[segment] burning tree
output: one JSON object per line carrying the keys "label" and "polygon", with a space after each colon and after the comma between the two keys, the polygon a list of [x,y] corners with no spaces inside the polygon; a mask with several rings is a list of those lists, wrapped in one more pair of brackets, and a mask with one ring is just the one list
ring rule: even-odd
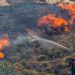
{"label": "burning tree", "polygon": [[[59,3],[55,5],[60,8],[63,12],[61,14],[61,10],[59,13],[53,14],[49,14],[45,16],[43,16],[40,18],[39,18],[38,22],[37,26],[38,24],[38,27],[44,28],[42,29],[46,31],[44,32],[49,32],[53,31],[60,32],[70,32],[68,31],[73,30],[75,22],[75,5],[73,4],[69,4]],[[62,16],[65,16],[62,14],[64,11],[64,15],[66,10],[67,11],[67,15],[66,13],[67,17],[70,17],[68,19]]]}
{"label": "burning tree", "polygon": [[69,25],[68,27],[68,21],[60,17],[58,17],[54,14],[49,14],[46,16],[41,17],[38,21],[38,27],[42,27],[47,25],[48,27],[49,28],[53,31],[62,32],[60,31],[69,32],[71,28],[70,27]]}
{"label": "burning tree", "polygon": [[9,39],[7,35],[4,35],[6,36],[2,36],[4,37],[0,39],[0,52],[1,50],[0,55],[0,59],[3,59],[5,57],[5,53],[4,55],[3,51],[5,47],[10,45],[10,43]]}

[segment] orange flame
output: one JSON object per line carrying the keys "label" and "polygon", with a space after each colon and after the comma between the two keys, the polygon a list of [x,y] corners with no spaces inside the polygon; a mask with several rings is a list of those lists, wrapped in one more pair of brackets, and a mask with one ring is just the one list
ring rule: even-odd
{"label": "orange flame", "polygon": [[6,36],[5,36],[1,39],[0,40],[0,50],[3,50],[5,47],[10,45],[10,42],[8,37]]}
{"label": "orange flame", "polygon": [[66,4],[60,3],[58,4],[57,5],[57,6],[63,9],[71,11],[75,11],[75,5],[73,4]]}
{"label": "orange flame", "polygon": [[5,56],[5,54],[1,52],[0,53],[0,59],[3,59]]}
{"label": "orange flame", "polygon": [[54,14],[49,14],[49,15],[41,17],[38,21],[38,26],[48,25],[49,27],[54,28],[58,28],[60,32],[60,29],[63,25],[65,27],[64,31],[67,32],[70,30],[67,26],[67,21],[64,19],[60,17],[56,17],[56,15]]}
{"label": "orange flame", "polygon": [[68,11],[69,15],[71,16],[70,23],[73,24],[75,19],[75,4],[66,4],[60,3],[58,4],[57,5],[57,6]]}

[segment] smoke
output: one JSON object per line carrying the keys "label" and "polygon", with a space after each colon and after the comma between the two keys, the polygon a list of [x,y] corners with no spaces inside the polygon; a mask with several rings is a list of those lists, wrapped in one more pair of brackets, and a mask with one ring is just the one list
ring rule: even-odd
{"label": "smoke", "polygon": [[29,29],[27,29],[28,33],[24,35],[19,35],[14,39],[12,41],[13,48],[14,47],[18,46],[17,45],[30,43],[31,44],[35,41],[39,42],[39,44],[45,48],[49,48],[52,47],[50,48],[55,47],[66,49],[68,50],[70,49],[66,47],[53,41],[49,40],[43,38],[38,36],[36,33]]}
{"label": "smoke", "polygon": [[20,36],[16,36],[18,37],[12,41],[14,46],[15,45],[26,43],[24,42],[29,41],[30,37],[27,35],[18,35]]}
{"label": "smoke", "polygon": [[21,35],[17,36],[17,37],[13,42],[14,45],[22,44],[27,42],[32,43],[35,41],[39,42],[39,44],[45,48],[49,48],[52,47],[50,48],[55,47],[66,49],[68,50],[70,49],[66,47],[55,42],[50,40],[48,40],[38,36],[35,32],[30,29],[27,29],[28,34],[26,35]]}
{"label": "smoke", "polygon": [[[27,34],[24,34],[24,35],[22,34],[22,35],[20,34],[20,35],[17,35],[17,37],[13,39],[9,39],[8,36],[4,36],[1,38],[1,40],[0,40],[0,50],[1,50],[1,52],[0,52],[1,54],[0,54],[0,59],[3,59],[6,56],[6,57],[9,57],[10,54],[9,54],[9,51],[6,48],[5,51],[2,51],[2,50],[4,50],[4,48],[9,47],[10,50],[10,47],[9,47],[11,45],[13,49],[17,47],[17,45],[20,45],[20,44],[25,44],[27,47],[31,47],[27,45],[29,43],[29,44],[32,44],[32,46],[34,47],[33,45],[35,44],[33,44],[35,42],[37,41],[40,44],[41,47],[43,47],[44,49],[56,48],[57,47],[57,48],[62,48],[62,49],[70,50],[70,48],[68,48],[60,44],[56,43],[56,42],[39,37],[36,33],[29,29],[27,29],[28,30],[28,33]],[[2,52],[2,53],[1,52]],[[6,54],[5,54],[6,53]]]}
{"label": "smoke", "polygon": [[53,41],[42,38],[38,37],[33,35],[34,38],[36,38],[32,41],[37,41],[42,45],[43,45],[44,48],[56,47],[65,49],[69,50],[70,49],[66,47]]}

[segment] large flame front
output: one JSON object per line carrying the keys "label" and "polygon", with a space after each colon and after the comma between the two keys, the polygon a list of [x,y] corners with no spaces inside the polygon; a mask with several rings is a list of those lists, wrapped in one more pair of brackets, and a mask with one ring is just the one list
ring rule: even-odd
{"label": "large flame front", "polygon": [[[74,28],[75,20],[75,4],[69,4],[59,3],[55,5],[60,8],[62,9],[60,10],[64,10],[68,11],[67,17],[68,16],[70,16],[70,19],[65,19],[61,17],[58,17],[54,14],[50,14],[46,16],[41,17],[38,22],[38,26],[47,25],[51,28],[51,27],[54,28],[58,28],[60,32],[61,27],[64,27],[64,31],[67,32],[68,32],[72,29],[70,28]],[[61,15],[63,16],[62,13]],[[61,12],[60,11],[60,13],[61,13]]]}
{"label": "large flame front", "polygon": [[50,28],[57,28],[59,32],[60,30],[61,32],[61,27],[64,27],[64,31],[67,32],[71,29],[67,26],[68,24],[68,22],[64,19],[60,17],[58,17],[54,14],[49,14],[49,15],[41,17],[38,21],[38,26],[48,25]]}

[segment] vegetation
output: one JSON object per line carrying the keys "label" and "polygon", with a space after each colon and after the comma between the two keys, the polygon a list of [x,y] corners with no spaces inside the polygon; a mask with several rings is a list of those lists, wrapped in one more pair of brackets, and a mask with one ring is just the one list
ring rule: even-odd
{"label": "vegetation", "polygon": [[[45,50],[38,41],[36,42],[31,42],[27,41],[22,44],[20,44],[20,43],[14,46],[13,44],[12,46],[14,47],[8,48],[6,48],[6,55],[5,59],[0,60],[0,75],[71,75],[70,69],[70,65],[69,67],[68,62],[66,62],[66,58],[64,57],[72,57],[70,56],[75,55],[75,49],[74,51],[75,45],[75,32],[73,31],[74,32],[66,33],[68,34],[64,33],[63,33],[59,35],[48,36],[48,37],[52,38],[52,40],[57,42],[58,43],[67,47],[71,49],[69,50],[68,50],[56,47],[48,49],[46,48]],[[39,5],[32,3],[33,4],[27,3],[25,4],[23,3],[19,5],[16,5],[8,7],[0,7],[0,32],[1,34],[6,33],[8,33],[11,39],[15,38],[20,31],[21,34],[25,33],[25,28],[28,27],[32,27],[35,31],[36,29],[34,25],[36,25],[37,20],[39,16],[45,15],[49,13],[51,12],[49,11],[53,11],[55,14],[55,12],[59,12],[58,8],[54,6],[51,6],[55,8],[54,9],[46,7],[49,5],[37,4]],[[44,35],[45,39],[47,36],[45,33]],[[56,9],[58,10],[53,10]]]}

